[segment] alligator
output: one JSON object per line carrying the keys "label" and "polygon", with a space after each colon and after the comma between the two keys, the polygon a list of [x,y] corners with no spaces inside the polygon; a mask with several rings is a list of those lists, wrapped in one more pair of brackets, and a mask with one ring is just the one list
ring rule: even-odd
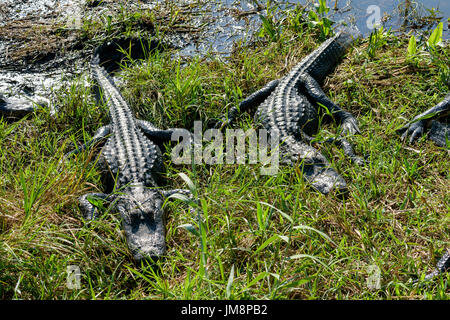
{"label": "alligator", "polygon": [[435,269],[430,273],[426,274],[423,280],[417,279],[412,282],[414,283],[419,283],[419,281],[427,282],[444,273],[450,270],[450,249],[447,249],[447,250],[437,263]]}
{"label": "alligator", "polygon": [[[418,115],[409,122],[409,123],[396,131],[403,136],[400,138],[405,141],[410,134],[409,143],[413,143],[417,139],[423,135],[425,130],[429,127],[428,138],[431,140],[437,145],[441,147],[447,147],[447,142],[450,138],[450,126],[448,122],[450,119],[450,92],[443,100],[435,106]],[[428,281],[450,269],[450,248],[438,262],[434,271],[425,276],[424,281]]]}
{"label": "alligator", "polygon": [[426,275],[424,281],[431,280],[431,279],[449,270],[450,270],[450,250],[447,250],[447,251],[441,258],[437,263],[434,271]]}
{"label": "alligator", "polygon": [[218,125],[222,128],[234,121],[239,112],[243,112],[252,109],[257,109],[254,116],[256,124],[262,125],[269,133],[277,131],[282,142],[280,146],[280,154],[284,155],[282,161],[286,163],[301,164],[303,168],[303,177],[315,189],[326,195],[333,190],[342,195],[347,193],[347,185],[345,181],[330,165],[329,161],[316,149],[312,145],[314,139],[310,136],[318,132],[319,116],[319,106],[326,108],[341,125],[340,137],[336,139],[329,139],[325,142],[333,142],[338,144],[355,163],[362,165],[365,161],[354,154],[352,146],[344,137],[345,135],[360,133],[356,120],[353,115],[339,107],[328,98],[321,88],[325,78],[333,70],[359,33],[352,29],[348,28],[338,32],[335,36],[327,40],[292,69],[290,73],[280,79],[272,80],[263,87],[246,98],[236,107],[231,108],[228,113],[228,118]]}
{"label": "alligator", "polygon": [[170,141],[173,134],[191,139],[191,135],[186,129],[169,129],[163,130],[158,128],[148,121],[140,120],[134,117],[130,108],[115,85],[113,79],[100,64],[99,49],[97,49],[90,64],[92,76],[98,86],[96,94],[97,101],[108,104],[110,124],[100,127],[96,132],[92,140],[65,155],[66,158],[95,145],[103,144],[99,162],[105,168],[105,185],[112,191],[108,194],[102,193],[92,193],[83,195],[79,198],[80,208],[87,220],[94,219],[98,216],[98,211],[92,200],[103,201],[115,212],[120,214],[128,246],[136,262],[149,261],[154,261],[164,255],[166,251],[165,238],[165,220],[162,208],[164,200],[175,193],[180,193],[190,197],[190,192],[182,189],[168,190],[163,190],[159,188],[164,170],[162,155],[160,146],[163,142]]}
{"label": "alligator", "polygon": [[[397,133],[402,134],[401,138],[405,140],[409,134],[410,136],[409,142],[412,143],[424,133],[425,129],[430,128],[428,134],[428,138],[433,141],[437,145],[441,147],[447,147],[447,142],[450,138],[450,127],[449,123],[450,117],[450,92],[439,104],[418,115],[406,125],[398,130]],[[444,121],[437,121],[442,120]]]}

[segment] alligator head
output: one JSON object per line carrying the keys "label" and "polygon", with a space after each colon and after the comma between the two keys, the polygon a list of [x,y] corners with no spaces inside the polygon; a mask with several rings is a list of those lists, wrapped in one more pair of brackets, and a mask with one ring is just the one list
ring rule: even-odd
{"label": "alligator head", "polygon": [[332,168],[328,166],[324,166],[320,164],[314,164],[312,165],[305,165],[303,171],[303,176],[310,182],[312,187],[317,190],[323,194],[335,193],[339,198],[343,198],[347,196],[348,192],[347,182]]}
{"label": "alligator head", "polygon": [[129,187],[120,195],[116,197],[115,207],[122,217],[123,228],[127,239],[128,246],[133,255],[134,260],[138,263],[149,258],[154,261],[164,255],[166,250],[165,239],[165,227],[163,211],[162,212],[163,199],[162,195],[156,189],[149,189],[141,185]]}
{"label": "alligator head", "polygon": [[315,189],[323,194],[335,193],[339,197],[345,197],[348,192],[347,183],[339,173],[331,167],[326,157],[313,147],[301,142],[296,141],[293,137],[289,136],[283,139],[284,143],[282,145],[280,151],[283,157],[280,162],[284,162],[297,165],[303,176],[311,185]]}

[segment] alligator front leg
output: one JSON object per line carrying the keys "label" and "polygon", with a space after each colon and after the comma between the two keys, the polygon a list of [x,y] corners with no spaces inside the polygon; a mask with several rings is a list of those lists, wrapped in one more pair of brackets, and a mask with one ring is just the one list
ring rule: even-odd
{"label": "alligator front leg", "polygon": [[85,219],[88,220],[92,220],[96,218],[97,218],[98,209],[88,200],[88,197],[95,199],[99,199],[106,200],[109,195],[101,193],[91,193],[83,195],[79,199],[79,205]]}
{"label": "alligator front leg", "polygon": [[166,142],[172,141],[172,137],[176,136],[177,137],[183,137],[183,142],[186,138],[188,144],[192,144],[193,140],[192,134],[188,130],[180,128],[171,128],[163,130],[158,128],[148,121],[142,120],[137,120],[138,125],[145,135],[159,144]]}
{"label": "alligator front leg", "polygon": [[303,86],[306,90],[307,94],[317,102],[327,108],[332,114],[336,118],[340,121],[342,130],[341,135],[351,134],[352,135],[361,133],[360,132],[357,121],[352,114],[342,109],[331,100],[326,95],[316,80],[308,74],[305,73],[300,76],[298,84],[299,89]]}
{"label": "alligator front leg", "polygon": [[74,154],[77,154],[85,150],[91,146],[103,140],[112,132],[111,129],[110,125],[107,125],[100,127],[96,132],[93,138],[88,142],[82,145],[76,149],[66,153],[64,157],[66,158]]}
{"label": "alligator front leg", "polygon": [[[186,197],[190,204],[194,204],[194,206],[190,205],[189,208],[191,214],[195,214],[195,208],[193,208],[197,206],[193,193],[190,190],[186,189],[174,189],[170,190],[163,190],[162,193],[163,195],[166,199],[172,197],[176,194],[180,194]],[[185,202],[185,199],[179,199],[184,202]]]}
{"label": "alligator front leg", "polygon": [[256,107],[269,97],[269,96],[275,89],[278,85],[281,80],[277,79],[272,81],[271,81],[262,88],[255,92],[239,103],[239,107],[233,107],[229,110],[227,119],[221,122],[221,124],[217,127],[221,129],[228,125],[232,123],[240,112],[245,112]]}
{"label": "alligator front leg", "polygon": [[[409,134],[410,136],[409,143],[412,143],[421,136],[422,136],[427,126],[427,124],[430,120],[447,116],[450,112],[450,93],[440,103],[424,112],[415,117],[411,122],[398,130],[397,129],[397,133],[402,134],[401,139],[405,141]],[[444,136],[444,133],[440,132],[435,132]],[[439,130],[443,131],[444,129]]]}
{"label": "alligator front leg", "polygon": [[[347,134],[353,134],[360,133],[357,123],[357,121],[352,114],[343,110],[326,96],[322,89],[316,80],[308,74],[304,74],[300,76],[299,85],[303,85],[303,86],[310,97],[328,109],[334,116],[338,118],[341,123],[342,133],[341,131],[341,136]],[[337,139],[333,138],[324,141],[327,143],[333,143],[342,148],[344,152],[344,154],[350,158],[352,162],[362,166],[365,162],[365,160],[355,155],[352,145],[347,140],[341,137]]]}

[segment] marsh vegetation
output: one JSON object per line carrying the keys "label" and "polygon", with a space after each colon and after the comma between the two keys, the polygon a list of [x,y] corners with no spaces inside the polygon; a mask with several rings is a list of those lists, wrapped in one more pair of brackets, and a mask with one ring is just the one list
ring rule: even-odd
{"label": "marsh vegetation", "polygon": [[[15,121],[3,117],[0,121],[0,298],[7,299],[448,299],[450,274],[446,274],[423,286],[412,285],[409,279],[427,274],[450,243],[449,187],[450,169],[447,151],[422,138],[415,144],[409,145],[400,140],[395,131],[416,115],[441,101],[449,89],[450,47],[430,31],[422,36],[400,35],[378,28],[370,37],[357,41],[333,74],[327,78],[324,88],[330,98],[357,117],[362,134],[352,137],[357,153],[368,157],[368,164],[363,167],[353,166],[337,147],[322,145],[320,149],[349,183],[349,197],[344,200],[314,192],[304,181],[299,170],[282,166],[277,176],[262,176],[258,165],[177,166],[170,162],[170,145],[166,150],[167,184],[171,189],[192,187],[199,199],[198,203],[186,203],[177,199],[166,202],[168,255],[153,265],[135,265],[127,248],[118,217],[104,207],[98,220],[84,221],[76,199],[83,194],[102,190],[101,173],[95,165],[99,149],[87,151],[60,165],[63,155],[77,145],[89,140],[98,128],[108,123],[106,107],[95,103],[89,75],[79,74],[54,92],[59,111],[54,117],[44,108]],[[61,25],[42,46],[44,52],[59,49],[51,44],[72,36],[85,52],[110,39],[123,37],[140,39],[144,48],[152,38],[162,42],[162,50],[147,50],[139,60],[125,54],[116,77],[123,94],[139,118],[149,120],[159,127],[182,127],[192,130],[194,120],[202,120],[205,128],[223,117],[227,110],[269,81],[282,76],[334,32],[317,11],[315,15],[302,5],[280,11],[268,1],[266,9],[258,11],[262,23],[250,38],[236,41],[228,55],[212,54],[181,56],[167,40],[190,32],[194,39],[201,26],[190,26],[188,6],[156,6],[152,9],[119,7],[117,14],[106,14],[85,18],[77,30]],[[68,265],[80,266],[82,288],[73,290],[66,286]],[[372,265],[380,269],[380,287],[374,288],[366,284]],[[242,113],[235,126],[246,130],[252,127],[252,116]],[[323,140],[336,134],[334,126],[325,124],[316,139]],[[18,57],[30,56],[29,50],[17,50]],[[30,41],[34,58],[39,44]]]}

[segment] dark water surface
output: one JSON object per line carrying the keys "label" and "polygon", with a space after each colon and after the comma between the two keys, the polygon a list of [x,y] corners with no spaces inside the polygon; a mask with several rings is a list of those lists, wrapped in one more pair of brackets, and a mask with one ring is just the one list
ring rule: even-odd
{"label": "dark water surface", "polygon": [[[63,78],[69,79],[85,70],[87,55],[72,52],[66,53],[62,44],[57,52],[58,60],[50,55],[38,68],[33,61],[23,60],[18,62],[11,58],[12,50],[32,51],[27,54],[33,56],[33,41],[39,38],[39,33],[34,34],[36,26],[40,28],[50,28],[54,25],[62,24],[74,29],[79,29],[81,20],[92,15],[107,16],[111,6],[120,6],[129,10],[150,10],[156,5],[169,7],[175,5],[187,8],[193,13],[187,24],[200,27],[201,31],[194,37],[184,34],[172,39],[180,49],[180,55],[203,55],[210,51],[225,55],[229,54],[235,41],[247,41],[262,25],[258,14],[266,15],[267,1],[263,0],[199,0],[171,1],[167,0],[147,1],[120,1],[104,0],[98,7],[86,7],[86,0],[0,0],[0,94],[7,96],[18,94],[32,96],[33,94],[48,95],[51,89],[59,87],[64,83]],[[399,30],[404,26],[418,30],[434,28],[440,20],[444,22],[444,38],[449,40],[448,19],[450,12],[450,0],[429,0],[411,1],[410,9],[405,13],[405,1],[367,0],[328,0],[327,4],[331,9],[327,16],[338,24],[344,22],[356,25],[364,35],[370,34],[373,22],[380,22],[386,29]],[[314,8],[314,0],[280,0],[271,2],[271,8],[277,7],[277,10],[289,10],[298,5]],[[431,23],[423,24],[421,17],[432,16]]]}
{"label": "dark water surface", "polygon": [[[440,20],[444,23],[444,39],[450,39],[448,19],[450,15],[450,0],[430,0],[410,1],[409,11],[405,12],[405,0],[396,0],[392,1],[382,0],[328,0],[327,4],[331,9],[326,16],[337,24],[344,23],[356,25],[363,35],[368,36],[372,30],[373,22],[379,22],[386,30],[390,28],[394,31],[399,30],[404,26],[403,30],[420,29],[427,30],[435,27]],[[187,45],[183,52],[190,53],[201,53],[208,49],[218,52],[228,53],[234,41],[249,38],[251,33],[259,29],[261,23],[258,13],[265,15],[265,10],[260,11],[255,1],[247,0],[214,0],[205,2],[198,10],[209,13],[209,28],[205,35],[206,40],[198,44]],[[292,9],[298,4],[312,9],[317,0],[291,0],[285,1],[271,1],[282,10]],[[428,20],[432,23],[425,23],[421,17],[431,17],[433,18]],[[261,6],[266,7],[266,1],[258,1]],[[244,13],[240,18],[236,17],[236,12]],[[255,14],[244,15],[251,12]]]}

